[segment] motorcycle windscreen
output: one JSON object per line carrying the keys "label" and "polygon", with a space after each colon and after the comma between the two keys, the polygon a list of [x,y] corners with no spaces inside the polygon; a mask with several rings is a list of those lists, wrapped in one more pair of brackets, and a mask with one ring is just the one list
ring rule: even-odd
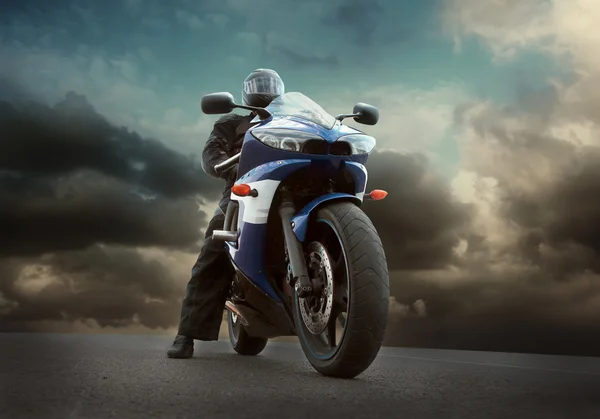
{"label": "motorcycle windscreen", "polygon": [[[272,114],[274,118],[281,117],[294,117],[304,119],[319,125],[326,129],[332,129],[336,122],[335,118],[324,110],[321,106],[306,96],[298,92],[289,92],[273,100],[266,109]],[[261,119],[257,118],[251,122],[257,122]]]}

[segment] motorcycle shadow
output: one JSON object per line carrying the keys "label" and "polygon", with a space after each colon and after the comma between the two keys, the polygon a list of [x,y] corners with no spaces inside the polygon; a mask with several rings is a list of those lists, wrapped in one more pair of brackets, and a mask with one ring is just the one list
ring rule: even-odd
{"label": "motorcycle shadow", "polygon": [[287,343],[271,342],[262,353],[256,356],[245,356],[237,354],[231,348],[226,352],[219,352],[209,351],[203,348],[196,352],[193,358],[189,360],[205,369],[220,371],[235,370],[240,377],[248,377],[254,380],[262,376],[268,377],[269,382],[276,382],[280,380],[300,380],[304,385],[313,382],[319,382],[322,386],[326,381],[338,386],[342,383],[350,388],[356,386],[363,387],[371,382],[367,375],[360,375],[352,379],[343,379],[324,376],[313,369],[302,353],[300,348],[295,345]]}

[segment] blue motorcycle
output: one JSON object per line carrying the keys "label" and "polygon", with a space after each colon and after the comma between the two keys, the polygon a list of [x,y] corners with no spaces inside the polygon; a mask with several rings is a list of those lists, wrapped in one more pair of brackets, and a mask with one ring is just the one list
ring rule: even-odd
{"label": "blue motorcycle", "polygon": [[361,124],[375,125],[379,118],[379,109],[363,103],[356,104],[352,113],[334,117],[302,93],[291,92],[278,97],[265,109],[236,104],[231,93],[222,92],[205,95],[200,103],[204,114],[225,114],[237,108],[255,111],[256,115],[245,135],[241,152],[214,168],[218,173],[238,163],[238,178],[231,192],[231,201],[226,211],[224,229],[213,232],[213,238],[225,242],[236,274],[226,304],[230,340],[236,352],[243,355],[257,355],[264,349],[270,337],[297,336],[306,357],[313,367],[323,375],[344,378],[353,378],[367,369],[379,353],[387,324],[389,305],[389,279],[385,253],[379,236],[371,221],[360,208],[364,199],[381,200],[388,193],[378,189],[366,194],[367,171],[364,165],[376,144],[374,138],[341,123],[347,117]]}

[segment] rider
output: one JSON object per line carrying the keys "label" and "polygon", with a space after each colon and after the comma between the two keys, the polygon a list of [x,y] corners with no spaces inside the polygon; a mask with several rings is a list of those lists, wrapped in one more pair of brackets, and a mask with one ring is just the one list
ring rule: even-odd
{"label": "rider", "polygon": [[[170,358],[189,358],[193,356],[195,340],[209,341],[218,339],[225,303],[234,273],[223,243],[212,239],[212,231],[222,229],[224,225],[224,215],[230,199],[231,188],[237,178],[237,164],[223,173],[216,173],[213,167],[240,152],[244,135],[256,113],[243,116],[231,113],[217,120],[204,148],[202,156],[202,169],[209,175],[226,180],[226,186],[220,202],[206,230],[204,244],[193,268],[182,305],[178,334],[167,353]],[[266,107],[274,99],[284,93],[284,83],[276,71],[269,69],[256,69],[243,81],[242,96],[243,104],[247,106]]]}

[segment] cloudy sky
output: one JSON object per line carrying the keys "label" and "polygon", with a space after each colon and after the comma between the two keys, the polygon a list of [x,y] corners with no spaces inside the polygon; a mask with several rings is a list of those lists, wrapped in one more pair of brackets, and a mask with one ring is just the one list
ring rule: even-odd
{"label": "cloudy sky", "polygon": [[371,156],[369,187],[389,190],[386,201],[364,205],[383,238],[389,261],[393,299],[387,344],[399,345],[600,355],[600,169],[600,56],[595,52],[600,41],[600,4],[595,0],[511,0],[483,2],[479,0],[383,0],[375,1],[209,0],[203,1],[113,0],[105,2],[24,0],[2,9],[0,20],[0,326],[2,330],[106,331],[170,333],[177,324],[180,303],[204,228],[221,185],[201,174],[197,158],[216,117],[200,115],[199,97],[214,91],[229,91],[239,98],[242,79],[255,67],[273,67],[283,76],[288,91],[303,91],[333,114],[349,111],[355,102],[362,101],[381,107],[380,124],[367,130],[378,138],[378,151]]}

